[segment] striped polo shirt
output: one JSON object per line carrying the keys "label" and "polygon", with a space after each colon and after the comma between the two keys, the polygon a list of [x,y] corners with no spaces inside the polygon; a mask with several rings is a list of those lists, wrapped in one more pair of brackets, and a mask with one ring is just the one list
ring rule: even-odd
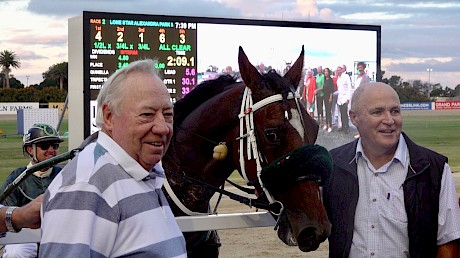
{"label": "striped polo shirt", "polygon": [[62,171],[54,180],[46,192],[42,207],[42,235],[39,257],[118,257],[122,256],[137,257],[186,257],[185,241],[164,195],[161,190],[165,178],[164,171],[159,163],[149,173],[125,152],[122,148],[103,132],[99,132],[98,141],[89,145],[64,167]]}

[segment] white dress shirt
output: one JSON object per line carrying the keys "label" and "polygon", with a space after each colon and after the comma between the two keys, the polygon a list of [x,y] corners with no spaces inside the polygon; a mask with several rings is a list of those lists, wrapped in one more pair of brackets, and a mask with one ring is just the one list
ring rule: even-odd
{"label": "white dress shirt", "polygon": [[[359,186],[359,197],[355,215],[353,238],[349,257],[383,257],[387,258],[394,257],[409,257],[408,220],[404,203],[403,183],[407,175],[410,161],[406,143],[401,134],[396,152],[392,160],[377,170],[369,161],[364,153],[360,139],[356,151],[356,157]],[[442,245],[460,237],[460,209],[458,205],[458,199],[452,174],[449,165],[445,163],[441,184],[438,220],[438,229],[437,244]]]}
{"label": "white dress shirt", "polygon": [[338,105],[342,105],[349,101],[351,96],[351,82],[350,78],[347,73],[343,73],[339,76],[337,80],[338,96],[337,103]]}

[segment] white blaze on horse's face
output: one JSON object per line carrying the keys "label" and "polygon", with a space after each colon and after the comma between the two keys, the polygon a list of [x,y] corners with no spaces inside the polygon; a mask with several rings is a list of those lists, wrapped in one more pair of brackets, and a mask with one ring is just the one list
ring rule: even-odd
{"label": "white blaze on horse's face", "polygon": [[303,141],[304,139],[304,128],[302,124],[301,117],[299,112],[297,109],[291,108],[291,120],[290,118],[289,122],[296,130],[299,134],[302,139]]}

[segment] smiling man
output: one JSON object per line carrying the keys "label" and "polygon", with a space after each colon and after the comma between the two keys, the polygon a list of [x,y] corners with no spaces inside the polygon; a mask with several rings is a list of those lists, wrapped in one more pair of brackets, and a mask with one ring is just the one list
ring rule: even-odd
{"label": "smiling man", "polygon": [[[57,131],[51,126],[47,124],[34,124],[23,137],[23,146],[22,150],[24,155],[31,159],[27,166],[17,168],[7,177],[0,190],[3,193],[8,186],[21,174],[27,169],[40,162],[42,162],[54,157],[58,154],[59,145],[63,141]],[[16,206],[23,206],[29,203],[44,192],[61,170],[60,166],[47,167],[35,172],[18,185],[5,200],[2,204],[11,206],[11,216]],[[25,243],[23,244],[11,244],[5,246],[3,256],[4,258],[17,257],[36,257],[38,248],[37,243]],[[9,229],[10,232],[16,232],[15,228],[11,226]]]}
{"label": "smiling man", "polygon": [[99,94],[97,101],[98,109],[96,122],[101,129],[97,142],[90,144],[69,163],[51,185],[45,195],[43,203],[42,236],[39,257],[186,257],[185,241],[161,189],[165,178],[164,170],[159,163],[168,148],[173,132],[173,106],[167,89],[154,68],[156,63],[151,60],[141,60],[119,70],[108,79]]}
{"label": "smiling man", "polygon": [[358,128],[361,138],[331,151],[334,161],[334,169],[324,187],[324,203],[333,228],[329,239],[330,257],[436,257],[437,253],[448,250],[453,256],[458,254],[458,242],[460,238],[460,213],[453,179],[447,157],[417,145],[402,132],[403,120],[401,114],[399,97],[394,89],[383,83],[367,83],[356,89],[349,113],[352,123]]}

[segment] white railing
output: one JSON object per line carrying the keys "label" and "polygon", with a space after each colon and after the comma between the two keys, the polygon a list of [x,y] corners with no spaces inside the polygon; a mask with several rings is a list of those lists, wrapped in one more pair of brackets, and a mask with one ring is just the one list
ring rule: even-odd
{"label": "white railing", "polygon": [[[270,227],[274,226],[276,222],[268,212],[250,212],[248,213],[243,213],[221,214],[214,215],[190,216],[176,217],[176,220],[182,232],[204,231],[209,230],[236,229],[241,228],[264,227]],[[24,229],[18,233],[7,233],[5,237],[0,238],[0,244],[3,245],[8,244],[27,243],[40,242],[40,229]]]}

